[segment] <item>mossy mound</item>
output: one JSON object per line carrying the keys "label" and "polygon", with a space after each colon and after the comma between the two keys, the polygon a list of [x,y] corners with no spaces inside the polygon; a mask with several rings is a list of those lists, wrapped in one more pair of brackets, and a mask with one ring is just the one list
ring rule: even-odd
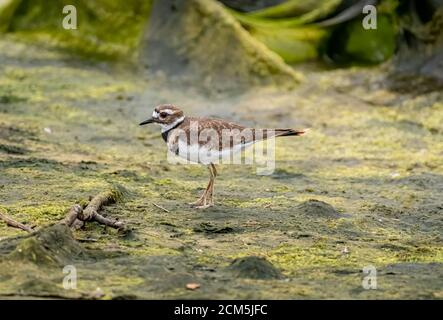
{"label": "mossy mound", "polygon": [[[69,1],[59,0],[54,0],[49,3],[43,0],[19,0],[11,1],[7,0],[4,8],[0,5],[0,31],[9,31],[17,35],[19,39],[34,42],[48,46],[66,49],[72,52],[95,59],[129,60],[135,61],[137,57],[139,44],[148,18],[152,1],[135,0],[123,1],[112,1],[100,0],[96,1],[78,0]],[[67,4],[76,7],[77,21],[77,29],[64,29],[62,23],[68,13],[63,13],[63,9]]]}
{"label": "mossy mound", "polygon": [[283,278],[283,277],[280,271],[264,258],[255,256],[249,256],[235,259],[227,269],[235,277],[239,278],[260,279],[279,279]]}
{"label": "mossy mound", "polygon": [[[65,265],[76,258],[86,256],[86,252],[84,250],[75,240],[72,236],[70,229],[63,225],[58,224],[52,226],[46,227],[31,235],[18,240],[15,247],[5,258],[9,260],[19,260],[32,262],[40,266],[45,265],[51,265],[56,266]],[[3,247],[8,245],[1,245]]]}
{"label": "mossy mound", "polygon": [[296,212],[313,218],[339,218],[340,214],[336,211],[334,207],[329,204],[325,202],[313,199],[311,199],[305,202],[304,202],[296,207]]}
{"label": "mossy mound", "polygon": [[220,225],[209,223],[201,223],[200,225],[196,226],[193,230],[198,233],[215,234],[232,233],[236,231],[235,229],[230,226],[226,225]]}
{"label": "mossy mound", "polygon": [[299,80],[299,75],[286,65],[280,57],[252,37],[226,10],[222,5],[212,0],[199,0],[179,1],[168,0],[154,2],[148,31],[146,35],[143,57],[144,62],[155,72],[160,70],[164,72],[170,77],[186,77],[190,79],[201,79],[203,87],[218,90],[240,89],[253,85],[273,85],[292,86]]}

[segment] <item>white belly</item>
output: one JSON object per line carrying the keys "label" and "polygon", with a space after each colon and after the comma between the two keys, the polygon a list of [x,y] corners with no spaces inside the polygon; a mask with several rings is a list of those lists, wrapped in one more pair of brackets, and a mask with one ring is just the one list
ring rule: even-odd
{"label": "white belly", "polygon": [[227,148],[220,150],[217,148],[208,149],[205,145],[202,146],[197,144],[187,145],[187,143],[180,140],[178,142],[178,151],[175,155],[185,160],[184,163],[198,163],[208,165],[211,163],[215,164],[224,163],[236,163],[240,164],[241,160],[236,159],[240,151],[253,144],[253,142],[248,143],[243,145],[237,145],[230,149]]}

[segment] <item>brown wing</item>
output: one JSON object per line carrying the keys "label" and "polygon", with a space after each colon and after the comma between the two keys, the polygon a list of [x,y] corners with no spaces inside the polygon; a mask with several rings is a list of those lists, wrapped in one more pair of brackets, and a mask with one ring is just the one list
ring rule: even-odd
{"label": "brown wing", "polygon": [[231,122],[219,119],[186,117],[185,121],[171,133],[168,139],[168,144],[178,144],[179,139],[183,141],[185,139],[192,144],[199,142],[207,148],[211,150],[217,149],[220,150],[231,148],[236,145],[248,145],[257,141],[264,140],[272,137],[287,136],[302,135],[306,131],[290,129],[261,129],[247,128],[241,125]]}
{"label": "brown wing", "polygon": [[211,150],[217,149],[220,150],[231,147],[235,144],[236,138],[245,128],[245,127],[232,122],[219,119],[186,117],[185,121],[178,127],[171,132],[168,138],[168,144],[177,144],[179,139],[182,141],[185,139],[192,144],[199,142],[207,148]]}

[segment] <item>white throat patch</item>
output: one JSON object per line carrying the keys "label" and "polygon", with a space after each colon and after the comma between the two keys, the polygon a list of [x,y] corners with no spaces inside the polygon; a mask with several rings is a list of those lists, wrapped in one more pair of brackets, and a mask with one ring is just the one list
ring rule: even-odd
{"label": "white throat patch", "polygon": [[177,119],[172,123],[167,125],[165,124],[160,124],[162,128],[161,131],[163,133],[169,130],[177,125],[182,122],[183,122],[185,117],[183,116]]}

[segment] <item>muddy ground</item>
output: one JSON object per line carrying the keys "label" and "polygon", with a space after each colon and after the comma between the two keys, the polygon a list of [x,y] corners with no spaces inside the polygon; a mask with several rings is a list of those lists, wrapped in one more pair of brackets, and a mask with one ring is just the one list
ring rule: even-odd
{"label": "muddy ground", "polygon": [[[0,297],[123,298],[196,298],[297,299],[326,298],[379,299],[443,298],[443,126],[443,91],[420,79],[387,79],[387,65],[375,68],[326,69],[315,66],[297,67],[307,78],[293,91],[281,91],[271,88],[256,89],[237,95],[211,93],[209,98],[195,88],[184,88],[167,82],[162,74],[136,73],[128,66],[111,67],[77,60],[65,54],[20,43],[6,37],[0,41],[0,208],[14,219],[41,230],[32,236],[0,223]],[[276,140],[276,171],[271,176],[257,176],[254,165],[220,166],[215,195],[217,206],[199,212],[188,206],[206,186],[208,175],[206,168],[196,165],[172,165],[167,162],[165,146],[157,127],[138,127],[138,123],[151,114],[154,105],[165,102],[175,103],[192,115],[217,116],[235,120],[251,126],[312,128],[307,137]],[[60,220],[74,203],[85,203],[91,196],[113,188],[124,189],[124,200],[104,209],[105,215],[122,220],[134,230],[124,235],[94,222],[73,234],[61,226],[45,228]],[[77,267],[77,290],[63,290],[63,268],[66,264]],[[365,290],[362,286],[363,268],[370,265],[377,269],[377,290]],[[186,290],[186,283],[200,283],[198,290]],[[264,259],[237,259],[258,255]],[[153,205],[163,206],[169,213]]]}

